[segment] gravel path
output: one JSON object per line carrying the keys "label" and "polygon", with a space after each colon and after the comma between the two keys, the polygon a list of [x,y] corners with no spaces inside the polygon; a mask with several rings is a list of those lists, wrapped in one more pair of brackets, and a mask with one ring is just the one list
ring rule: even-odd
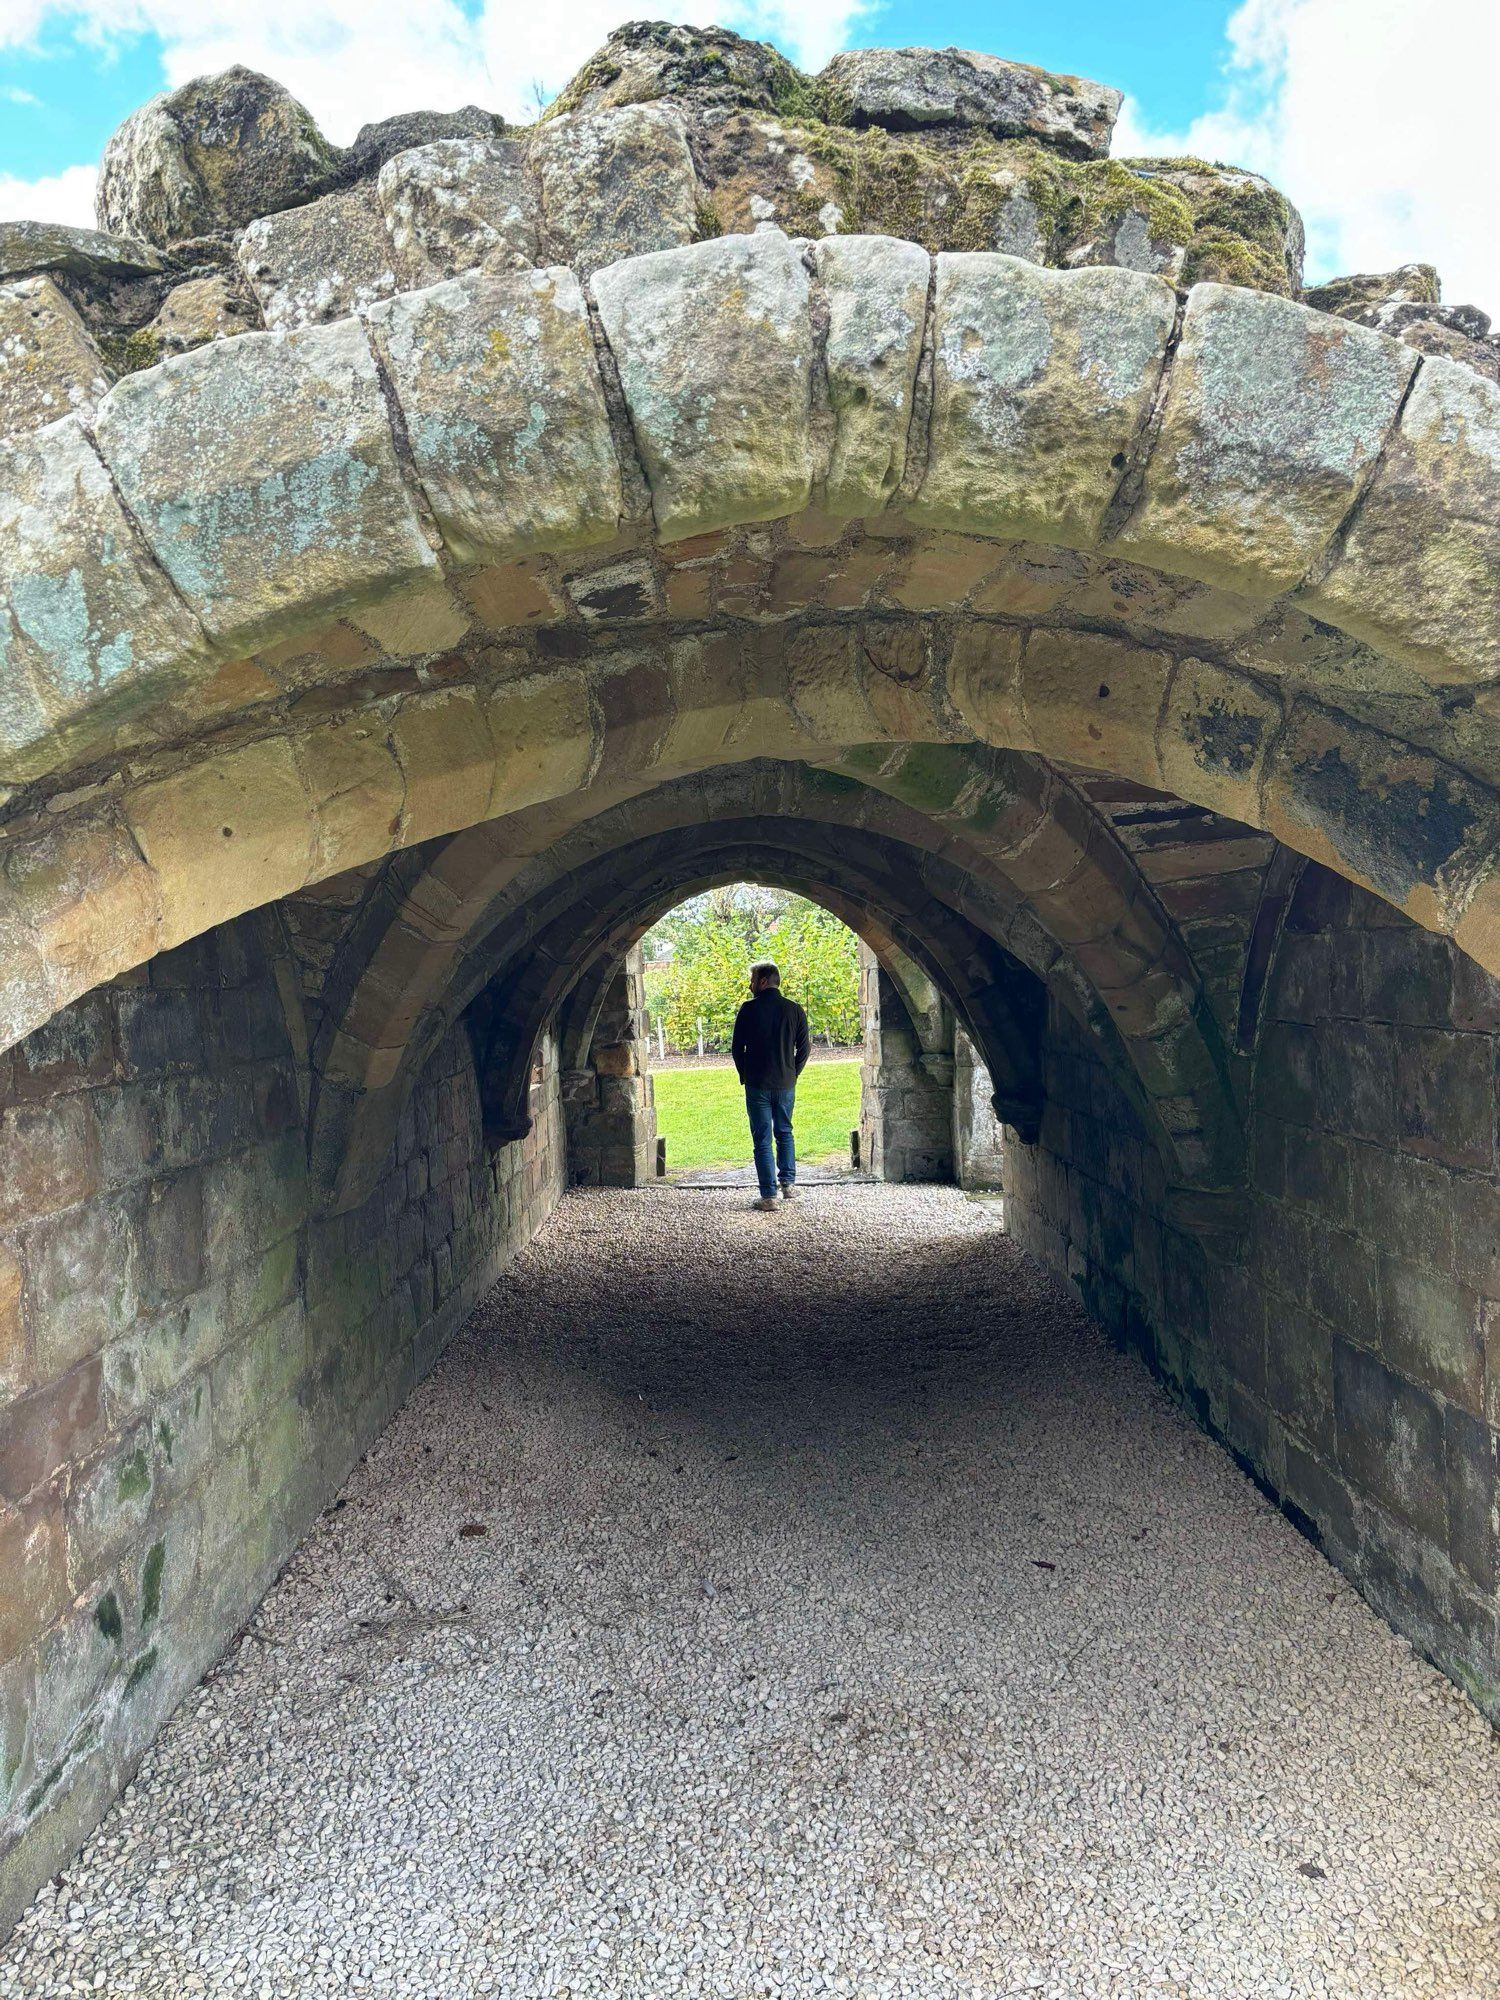
{"label": "gravel path", "polygon": [[1388,1631],[1235,1470],[999,1231],[997,1209],[945,1190],[826,1189],[772,1218],[731,1194],[590,1194],[570,1199],[351,1479],[226,1663],[184,1707],[85,1854],[0,1953],[0,1994],[470,1996],[920,1996],[920,2000],[1467,1996],[1500,1994],[1500,1796],[1495,1738],[1465,1701]]}

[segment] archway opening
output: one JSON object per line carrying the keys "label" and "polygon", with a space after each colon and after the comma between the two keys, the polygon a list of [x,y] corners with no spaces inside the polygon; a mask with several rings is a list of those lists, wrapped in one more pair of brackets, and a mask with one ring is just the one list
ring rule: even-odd
{"label": "archway opening", "polygon": [[808,1060],[795,1085],[795,1156],[804,1186],[824,1175],[858,1170],[862,1029],[858,935],[816,901],[786,889],[755,882],[726,883],[687,899],[656,921],[639,946],[643,968],[646,1060],[652,1079],[660,1171],[677,1183],[684,1177],[746,1179],[750,1144],[742,1084],[733,1059],[735,1026],[749,997],[751,966],[773,962],[782,995],[804,1008],[809,1026]]}

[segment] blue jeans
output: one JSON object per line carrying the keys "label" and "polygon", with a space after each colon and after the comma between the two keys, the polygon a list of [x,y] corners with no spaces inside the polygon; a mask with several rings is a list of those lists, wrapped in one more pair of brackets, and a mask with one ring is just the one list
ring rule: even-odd
{"label": "blue jeans", "polygon": [[746,1086],[745,1097],[752,1138],[754,1160],[761,1198],[775,1197],[778,1178],[783,1185],[791,1185],[797,1177],[792,1119],[796,1088],[777,1090]]}

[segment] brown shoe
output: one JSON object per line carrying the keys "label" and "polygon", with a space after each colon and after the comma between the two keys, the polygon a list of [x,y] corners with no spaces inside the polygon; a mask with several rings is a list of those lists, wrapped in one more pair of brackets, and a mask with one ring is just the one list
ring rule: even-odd
{"label": "brown shoe", "polygon": [[762,1211],[774,1211],[778,1209],[779,1203],[775,1197],[760,1197],[751,1205],[756,1209]]}

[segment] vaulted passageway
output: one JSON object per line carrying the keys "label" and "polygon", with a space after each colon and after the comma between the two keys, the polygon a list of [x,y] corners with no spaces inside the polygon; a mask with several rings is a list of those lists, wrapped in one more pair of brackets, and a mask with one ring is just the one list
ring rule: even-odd
{"label": "vaulted passageway", "polygon": [[172,1992],[351,1993],[804,1995],[815,1990],[980,1996],[1034,1989],[1095,2000],[1158,1986],[1222,1995],[1314,1989],[1336,2000],[1484,1994],[1500,1947],[1494,1889],[1500,1854],[1488,1728],[1459,1692],[1419,1662],[1129,1358],[1111,1351],[1067,1292],[1000,1233],[996,1209],[950,1190],[865,1187],[810,1191],[797,1210],[762,1218],[729,1193],[591,1193],[568,1197],[368,1455],[208,1684],[190,1696],[88,1848],[0,1950],[0,1995],[87,1989],[100,1971],[119,2000]]}
{"label": "vaulted passageway", "polygon": [[[75,1849],[360,1459],[552,1213],[571,1179],[604,1178],[607,1141],[574,1114],[606,1099],[590,1028],[652,912],[702,884],[753,871],[819,895],[892,967],[909,961],[953,1018],[953,1075],[1002,1122],[1007,1224],[1382,1614],[1493,1718],[1500,1715],[1497,1446],[1500,1435],[1500,591],[1500,401],[1484,342],[1300,296],[1300,224],[1276,191],[1200,162],[1107,162],[1110,92],[1017,71],[999,131],[962,84],[932,135],[890,135],[880,110],[721,33],[637,27],[530,136],[462,133],[376,161],[376,139],[316,190],[286,157],[269,180],[303,205],[225,218],[240,173],[194,85],[120,141],[110,205],[162,245],[12,243],[60,273],[136,271],[117,302],[180,289],[179,203],[199,200],[256,302],[217,338],[30,414],[0,445],[0,1750],[0,1927]],[[265,79],[237,80],[270,114],[243,143],[283,149],[306,115]]]}

